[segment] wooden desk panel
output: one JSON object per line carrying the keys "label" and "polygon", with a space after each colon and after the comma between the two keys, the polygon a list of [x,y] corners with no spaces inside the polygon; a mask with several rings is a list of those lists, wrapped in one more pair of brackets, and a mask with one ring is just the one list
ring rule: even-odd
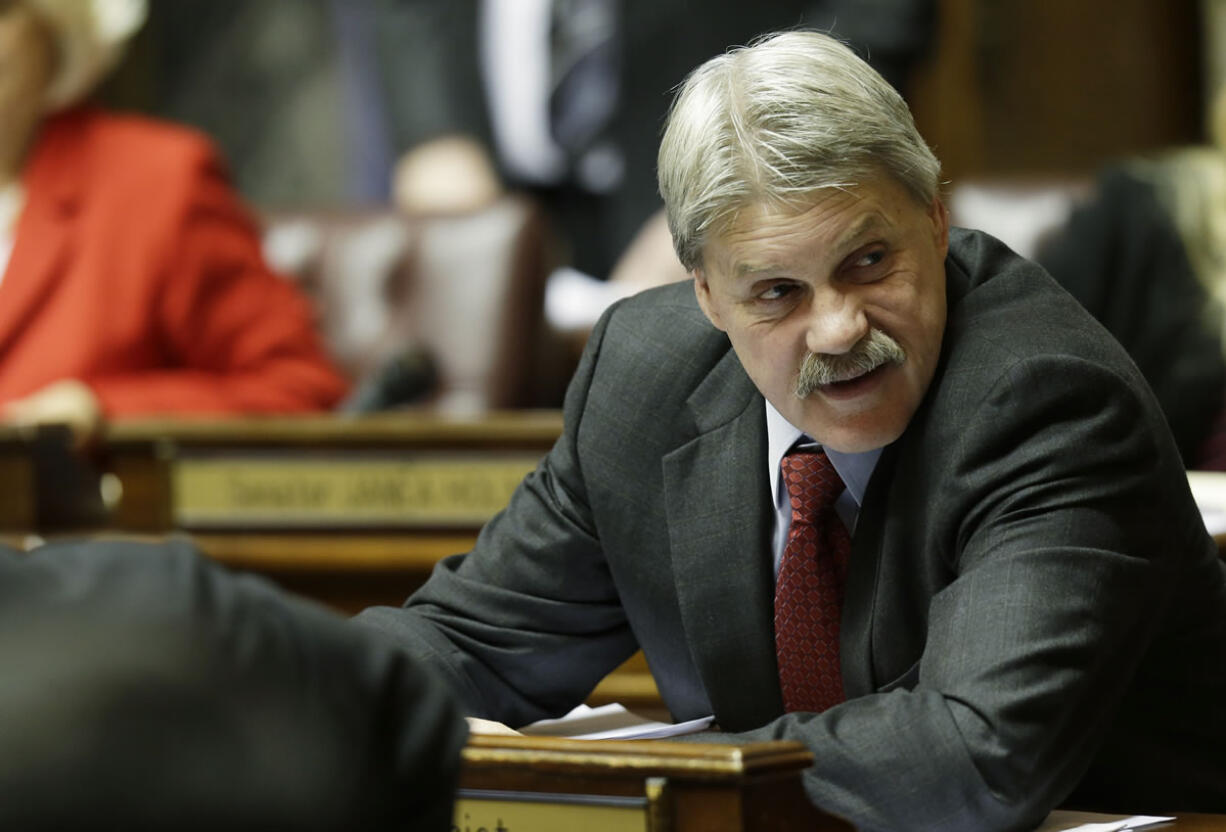
{"label": "wooden desk panel", "polygon": [[[268,459],[334,455],[338,459],[383,459],[397,456],[462,454],[478,457],[514,453],[532,460],[544,455],[562,431],[560,412],[499,412],[472,419],[454,419],[413,412],[346,418],[327,416],[209,420],[130,420],[110,425],[95,452],[93,469],[82,458],[83,479],[112,477],[110,501],[96,499],[83,512],[70,504],[39,513],[33,496],[79,498],[77,490],[68,495],[52,486],[36,490],[33,484],[35,461],[55,444],[55,472],[73,457],[65,452],[69,434],[58,429],[0,432],[0,487],[11,517],[0,514],[0,530],[11,530],[10,541],[23,542],[23,532],[37,529],[45,537],[57,537],[64,529],[55,523],[38,523],[37,517],[95,516],[97,506],[107,502],[112,512],[89,531],[110,535],[159,538],[169,534],[185,534],[210,557],[232,569],[262,574],[290,591],[317,599],[349,615],[372,605],[398,606],[426,580],[437,562],[448,555],[468,551],[476,540],[480,521],[447,528],[366,529],[207,529],[177,523],[175,500],[175,467],[180,460],[251,459],[266,463]],[[650,717],[668,717],[641,653],[601,683],[588,701],[595,705],[618,701]]]}
{"label": "wooden desk panel", "polygon": [[[391,529],[346,516],[334,529],[308,506],[289,512],[280,528],[275,522],[247,523],[237,516],[229,528],[215,517],[206,523],[181,522],[184,496],[175,491],[181,468],[224,462],[233,471],[274,471],[282,461],[288,481],[303,471],[302,460],[324,461],[311,469],[313,477],[327,479],[329,460],[345,471],[368,464],[387,466],[400,459],[419,473],[423,464],[436,473],[440,466],[481,475],[485,461],[518,460],[531,466],[545,454],[562,431],[561,413],[551,411],[492,414],[466,420],[416,413],[395,413],[356,418],[326,416],[211,420],[147,420],[118,422],[107,429],[88,457],[71,454],[68,432],[51,427],[31,431],[0,428],[0,533],[52,536],[81,531],[157,535],[187,532],[211,556],[233,568],[302,578],[350,575],[365,577],[402,573],[406,584],[422,582],[440,558],[470,549],[482,524],[505,502],[488,503],[479,516],[424,518],[398,525],[393,514],[383,520]],[[78,481],[92,486],[92,494],[62,487],[65,466],[76,464]],[[520,479],[501,476],[496,488],[509,492]],[[72,515],[89,519],[88,523],[57,522]],[[369,602],[387,602],[386,591]],[[461,488],[449,497],[464,496]]]}
{"label": "wooden desk panel", "polygon": [[473,534],[502,506],[522,477],[547,452],[562,431],[561,414],[551,411],[488,415],[477,419],[452,419],[422,414],[387,414],[358,418],[318,417],[172,422],[123,422],[109,429],[104,438],[106,463],[123,488],[110,525],[130,531],[184,530],[238,535],[319,532],[407,533],[417,535],[466,532]]}
{"label": "wooden desk panel", "polygon": [[317,532],[311,533],[192,533],[190,538],[210,556],[232,568],[289,574],[297,572],[350,573],[401,571],[425,579],[437,562],[448,555],[466,552],[472,548],[477,536],[475,530],[470,532],[407,534],[378,534]]}
{"label": "wooden desk panel", "polygon": [[1162,824],[1146,828],[1156,830],[1168,830],[1168,832],[1226,832],[1226,815],[1219,815],[1184,813],[1178,813],[1174,822]]}
{"label": "wooden desk panel", "polygon": [[[646,820],[639,828],[651,832],[748,832],[754,830],[825,832],[852,828],[842,821],[820,812],[808,802],[800,782],[800,773],[812,763],[812,754],[797,742],[769,742],[739,746],[655,741],[610,742],[518,737],[473,736],[464,752],[456,817],[464,830],[464,812],[470,812],[469,825],[476,829],[474,795],[494,793],[529,798],[553,794],[559,804],[566,805],[566,796],[642,798]],[[574,818],[568,828],[597,830],[597,826],[585,824],[583,806],[571,804]]]}

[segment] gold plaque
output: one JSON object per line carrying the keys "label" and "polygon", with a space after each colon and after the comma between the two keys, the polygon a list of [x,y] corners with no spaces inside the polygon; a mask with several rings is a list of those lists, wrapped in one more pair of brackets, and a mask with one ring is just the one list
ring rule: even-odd
{"label": "gold plaque", "polygon": [[645,799],[566,795],[547,795],[504,793],[499,798],[467,796],[463,790],[455,805],[451,832],[576,832],[650,832]]}
{"label": "gold plaque", "polygon": [[538,463],[540,455],[421,455],[409,458],[338,456],[331,458],[306,458],[233,455],[221,458],[180,458],[173,463],[172,480],[175,523],[185,528],[236,527],[247,528],[469,527],[482,525],[505,506],[517,485]]}

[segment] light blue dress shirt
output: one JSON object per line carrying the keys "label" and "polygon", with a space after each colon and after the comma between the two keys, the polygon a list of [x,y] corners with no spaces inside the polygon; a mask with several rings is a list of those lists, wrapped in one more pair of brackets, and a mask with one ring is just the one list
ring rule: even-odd
{"label": "light blue dress shirt", "polygon": [[[772,538],[774,572],[777,577],[791,521],[791,508],[788,494],[782,482],[781,461],[787,451],[805,434],[786,420],[769,402],[764,400],[768,441],[768,479],[771,485],[772,497],[775,508],[775,526]],[[836,501],[835,509],[850,531],[854,531],[864,493],[880,456],[882,448],[860,453],[842,453],[828,449],[827,454],[846,488]]]}

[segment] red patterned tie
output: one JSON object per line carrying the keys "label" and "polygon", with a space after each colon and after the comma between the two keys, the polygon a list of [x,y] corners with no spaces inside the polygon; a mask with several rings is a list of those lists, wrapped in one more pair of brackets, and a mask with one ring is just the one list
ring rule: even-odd
{"label": "red patterned tie", "polygon": [[775,596],[775,641],[785,711],[819,711],[844,701],[839,652],[840,619],[844,583],[850,551],[850,535],[834,509],[835,501],[845,486],[824,452],[794,451],[783,457],[781,468],[792,506],[792,519],[778,577]]}

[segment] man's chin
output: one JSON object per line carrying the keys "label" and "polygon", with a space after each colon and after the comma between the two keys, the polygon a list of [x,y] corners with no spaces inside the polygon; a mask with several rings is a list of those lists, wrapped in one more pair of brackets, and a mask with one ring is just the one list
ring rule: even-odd
{"label": "man's chin", "polygon": [[817,392],[805,405],[801,421],[796,425],[826,448],[843,453],[859,453],[879,449],[898,439],[905,430],[908,419],[901,418],[896,414],[883,413],[881,405],[871,409],[855,413],[840,413],[837,401],[832,409],[830,401]]}
{"label": "man's chin", "polygon": [[820,437],[814,437],[826,449],[846,454],[864,453],[882,448],[896,440],[901,435],[902,431],[888,432],[874,432],[842,431],[836,430],[824,439]]}

